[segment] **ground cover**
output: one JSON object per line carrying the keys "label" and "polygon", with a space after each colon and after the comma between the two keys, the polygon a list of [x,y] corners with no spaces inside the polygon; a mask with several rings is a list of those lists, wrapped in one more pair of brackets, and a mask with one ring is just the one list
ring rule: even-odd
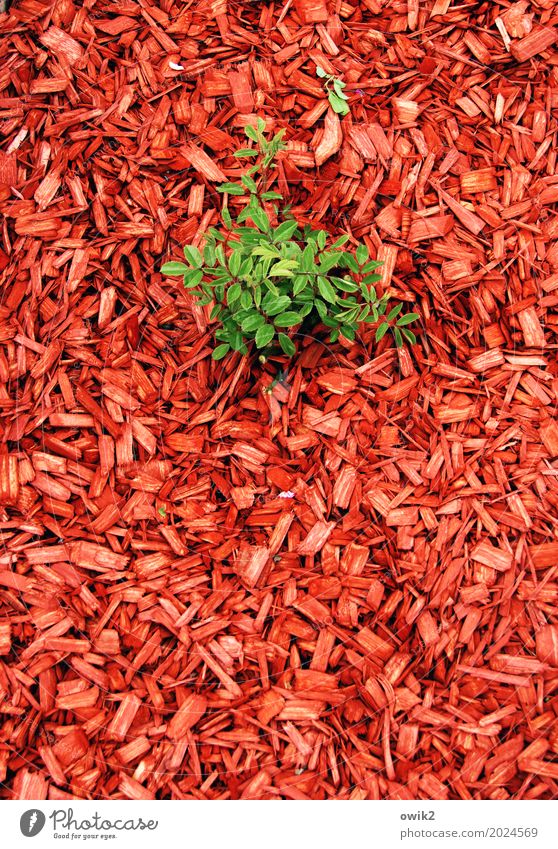
{"label": "ground cover", "polygon": [[[558,795],[557,465],[558,193],[557,161],[558,17],[553,3],[356,2],[88,2],[20,0],[0,20],[0,271],[0,536],[0,795],[6,798],[549,799]],[[159,269],[218,222],[223,199],[216,186],[240,173],[235,151],[259,116],[272,133],[286,128],[276,184],[299,221],[362,242],[381,263],[382,287],[418,313],[417,343],[397,349],[365,325],[353,343],[307,334],[295,358],[265,362],[235,353],[216,363],[210,311]],[[334,113],[317,68],[345,83],[349,114]]]}

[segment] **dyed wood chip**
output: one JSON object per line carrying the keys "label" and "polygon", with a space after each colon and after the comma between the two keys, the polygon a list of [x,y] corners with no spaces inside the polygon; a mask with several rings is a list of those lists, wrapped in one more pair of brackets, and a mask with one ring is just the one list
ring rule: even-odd
{"label": "dyed wood chip", "polygon": [[[0,797],[26,800],[117,799],[549,799],[558,797],[558,464],[558,174],[558,18],[551,2],[482,4],[308,0],[279,3],[52,3],[16,0],[0,19],[2,58],[0,74],[0,535]],[[213,360],[210,314],[158,269],[219,220],[218,182],[238,179],[244,126],[260,118],[286,133],[274,183],[300,221],[352,236],[383,261],[378,291],[395,293],[420,314],[416,345],[397,352],[366,325],[354,344],[328,344],[322,331],[303,338],[295,361]],[[345,81],[350,114],[332,113],[316,65]]]}

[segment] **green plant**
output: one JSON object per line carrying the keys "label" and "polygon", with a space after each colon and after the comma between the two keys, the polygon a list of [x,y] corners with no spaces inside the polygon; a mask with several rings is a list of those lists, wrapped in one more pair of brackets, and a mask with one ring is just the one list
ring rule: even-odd
{"label": "green plant", "polygon": [[329,102],[333,110],[338,114],[345,115],[349,114],[348,98],[343,90],[346,84],[334,76],[326,73],[326,71],[317,65],[316,70],[317,76],[325,80],[324,87],[328,95]]}
{"label": "green plant", "polygon": [[296,350],[292,336],[303,322],[310,327],[321,322],[331,330],[330,341],[336,341],[340,334],[352,342],[360,322],[378,323],[375,339],[379,341],[391,328],[397,345],[417,340],[408,325],[419,316],[415,313],[401,315],[402,302],[387,312],[388,296],[378,297],[374,285],[382,278],[374,272],[383,263],[370,259],[367,245],[361,244],[353,251],[341,250],[350,237],[343,235],[327,247],[329,235],[325,230],[314,230],[308,225],[301,229],[286,205],[281,211],[274,202],[283,196],[269,189],[277,152],[284,147],[281,130],[268,142],[263,134],[265,123],[258,118],[258,125],[245,127],[246,136],[258,146],[237,150],[234,156],[258,160],[235,182],[225,183],[217,189],[226,195],[242,197],[244,204],[234,223],[227,207],[222,209],[222,219],[227,231],[209,227],[203,252],[193,245],[184,246],[185,263],[172,261],[163,265],[161,273],[183,277],[185,287],[193,292],[201,306],[214,302],[210,317],[221,324],[214,334],[218,344],[213,353],[214,359],[221,359],[231,350],[247,354],[250,342],[264,352],[278,344],[285,354],[292,357]]}

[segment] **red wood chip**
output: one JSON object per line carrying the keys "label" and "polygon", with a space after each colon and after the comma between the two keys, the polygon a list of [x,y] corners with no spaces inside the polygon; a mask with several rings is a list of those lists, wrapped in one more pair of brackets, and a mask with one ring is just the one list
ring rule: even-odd
{"label": "red wood chip", "polygon": [[[558,796],[558,538],[558,155],[558,20],[551,0],[487,3],[290,0],[281,3],[63,2],[15,0],[1,20],[0,229],[0,689],[1,693],[0,798],[24,800],[121,799],[550,799]],[[300,334],[296,357],[212,359],[214,323],[177,279],[161,275],[160,267],[219,224],[223,202],[237,215],[247,200],[216,191],[222,181],[236,182],[251,162],[233,156],[260,117],[268,134],[286,130],[272,182],[298,221],[366,245],[370,258],[382,260],[376,287],[418,313],[417,343],[398,349],[371,324],[362,325],[355,341],[329,342],[323,327]],[[317,66],[344,83],[350,114],[335,114]]]}

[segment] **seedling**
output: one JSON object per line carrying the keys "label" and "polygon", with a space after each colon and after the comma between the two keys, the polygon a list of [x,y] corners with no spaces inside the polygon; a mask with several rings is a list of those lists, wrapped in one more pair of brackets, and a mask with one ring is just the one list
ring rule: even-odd
{"label": "seedling", "polygon": [[402,302],[387,312],[388,295],[377,296],[375,285],[382,278],[374,272],[383,263],[370,259],[367,245],[361,244],[353,251],[341,250],[350,237],[345,234],[328,246],[329,234],[324,230],[316,230],[307,225],[302,229],[290,213],[288,205],[279,210],[275,202],[283,196],[269,188],[276,154],[284,147],[281,130],[269,142],[264,136],[265,123],[259,118],[257,126],[245,127],[246,137],[257,146],[236,150],[235,157],[256,159],[256,163],[242,175],[239,182],[228,182],[217,188],[222,193],[243,199],[244,205],[234,221],[227,206],[222,211],[223,229],[209,228],[203,250],[190,244],[184,247],[185,262],[167,262],[162,267],[162,274],[183,276],[185,287],[193,293],[200,305],[214,304],[210,318],[219,322],[215,335],[217,344],[212,357],[219,361],[231,351],[247,354],[252,343],[261,351],[261,361],[276,348],[291,358],[297,350],[292,337],[303,322],[309,329],[321,323],[330,329],[330,341],[334,342],[341,336],[354,341],[360,322],[378,323],[375,337],[378,341],[391,329],[398,347],[406,340],[414,344],[415,336],[407,326],[418,318],[416,312],[401,316]]}
{"label": "seedling", "polygon": [[324,69],[317,65],[316,72],[318,77],[324,79],[324,87],[328,95],[329,102],[334,112],[343,115],[349,114],[348,98],[343,90],[347,84],[334,76],[326,73]]}

